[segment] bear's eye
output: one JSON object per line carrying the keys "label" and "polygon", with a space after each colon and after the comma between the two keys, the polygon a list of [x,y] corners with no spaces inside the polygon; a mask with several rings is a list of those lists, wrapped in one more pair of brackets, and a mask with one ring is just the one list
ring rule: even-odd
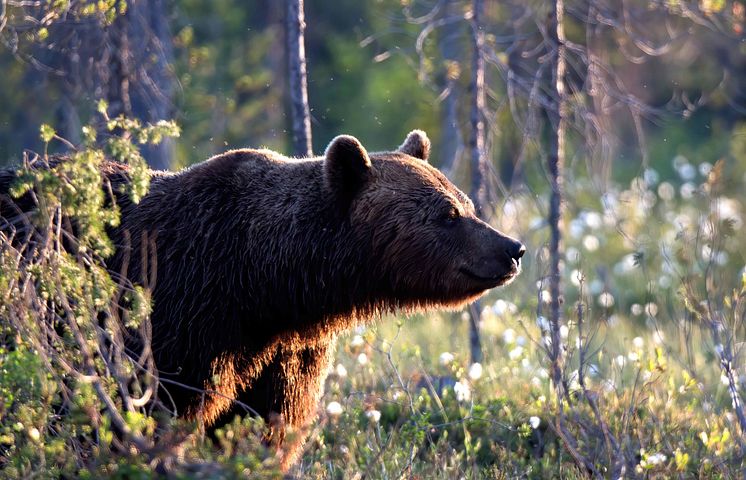
{"label": "bear's eye", "polygon": [[460,213],[456,207],[452,206],[451,206],[447,212],[446,219],[450,222],[457,221],[460,217]]}

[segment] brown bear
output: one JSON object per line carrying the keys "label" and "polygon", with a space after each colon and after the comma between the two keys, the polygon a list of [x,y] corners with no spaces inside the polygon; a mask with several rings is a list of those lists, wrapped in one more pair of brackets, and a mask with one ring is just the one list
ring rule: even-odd
{"label": "brown bear", "polygon": [[[477,218],[472,202],[436,169],[427,163],[431,144],[424,132],[412,131],[397,151],[369,154],[357,139],[347,135],[333,139],[322,158],[291,159],[269,150],[233,150],[177,173],[153,172],[150,191],[137,205],[120,196],[121,224],[111,235],[119,248],[108,264],[113,272],[125,271],[134,282],[142,278],[139,238],[155,243],[156,279],[153,291],[152,349],[163,382],[162,403],[174,406],[180,416],[203,419],[207,427],[217,427],[246,411],[233,400],[246,404],[270,423],[267,440],[283,450],[283,467],[289,467],[301,451],[302,441],[282,445],[287,428],[301,432],[314,418],[332,356],[336,334],[388,312],[406,312],[439,307],[455,308],[475,299],[489,289],[507,283],[518,273],[524,246]],[[127,167],[108,163],[107,174],[114,183],[127,182]]]}

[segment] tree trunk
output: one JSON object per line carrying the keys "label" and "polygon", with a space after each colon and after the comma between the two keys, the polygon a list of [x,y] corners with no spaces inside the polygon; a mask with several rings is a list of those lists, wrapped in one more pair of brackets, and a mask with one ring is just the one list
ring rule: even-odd
{"label": "tree trunk", "polygon": [[[469,147],[471,155],[471,184],[470,195],[473,201],[478,216],[482,216],[485,196],[485,130],[484,125],[485,91],[484,79],[485,73],[485,63],[483,54],[484,38],[482,23],[484,0],[473,0],[472,6],[473,12],[471,25],[472,29],[473,50],[472,55],[472,75],[470,89],[472,103],[470,120],[471,126],[469,142]],[[469,307],[470,320],[470,337],[471,359],[472,363],[481,362],[483,356],[482,352],[479,328],[481,312],[480,302],[476,302]]]}
{"label": "tree trunk", "polygon": [[[154,123],[160,120],[169,119],[172,115],[173,76],[169,66],[173,60],[171,36],[168,26],[167,8],[164,0],[141,0],[130,2],[127,12],[117,17],[107,31],[109,54],[109,73],[104,78],[110,115],[115,116],[120,114],[147,122]],[[144,145],[141,149],[144,158],[153,169],[168,169],[171,165],[173,153],[173,142],[167,138],[159,145]]]}
{"label": "tree trunk", "polygon": [[[441,123],[441,148],[442,170],[449,178],[453,179],[454,173],[458,169],[459,159],[463,150],[463,142],[459,125],[458,113],[459,97],[459,81],[458,74],[462,69],[460,63],[463,53],[458,41],[460,39],[462,22],[450,22],[445,24],[442,31],[442,37],[439,43],[442,56],[447,63],[444,88],[448,91],[443,101]],[[445,17],[449,18],[459,13],[459,3],[455,0],[448,0],[445,6]]]}
{"label": "tree trunk", "polygon": [[[174,77],[170,67],[174,60],[172,36],[169,26],[168,6],[166,0],[136,1],[132,7],[135,20],[132,26],[132,34],[138,41],[132,46],[142,49],[138,55],[138,65],[143,65],[136,72],[137,80],[131,90],[132,113],[135,117],[152,123],[162,120],[167,120],[173,117],[173,105]],[[141,148],[143,156],[152,168],[165,170],[172,166],[175,143],[173,138],[166,137],[158,145],[146,145]]]}
{"label": "tree trunk", "polygon": [[563,0],[557,0],[553,3],[549,24],[550,48],[552,65],[552,76],[550,84],[551,95],[554,100],[552,107],[547,109],[546,116],[548,120],[547,130],[548,162],[551,189],[548,222],[550,228],[549,263],[549,289],[551,298],[550,311],[551,346],[550,357],[552,364],[552,379],[557,389],[561,384],[563,354],[560,333],[562,295],[560,274],[561,244],[562,236],[561,231],[565,152],[565,137],[567,109],[565,79],[566,65],[563,22],[564,10]]}
{"label": "tree trunk", "polygon": [[304,17],[304,0],[287,0],[287,39],[288,61],[289,92],[291,107],[291,120],[292,154],[296,156],[308,157],[312,156],[312,146],[310,116],[308,101],[306,63],[304,41],[305,22]]}

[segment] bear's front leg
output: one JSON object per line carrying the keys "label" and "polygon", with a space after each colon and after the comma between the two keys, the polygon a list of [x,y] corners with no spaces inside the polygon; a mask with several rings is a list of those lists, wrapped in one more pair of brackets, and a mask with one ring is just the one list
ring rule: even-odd
{"label": "bear's front leg", "polygon": [[[264,440],[270,445],[276,448],[281,457],[281,466],[284,471],[288,470],[297,460],[305,443],[308,425],[315,419],[319,402],[323,393],[324,382],[332,362],[335,342],[333,338],[306,344],[298,338],[287,338],[278,342],[274,355],[262,372],[247,389],[239,394],[237,399],[253,408],[264,418],[268,425],[268,430]],[[286,441],[288,432],[292,432],[291,438]]]}

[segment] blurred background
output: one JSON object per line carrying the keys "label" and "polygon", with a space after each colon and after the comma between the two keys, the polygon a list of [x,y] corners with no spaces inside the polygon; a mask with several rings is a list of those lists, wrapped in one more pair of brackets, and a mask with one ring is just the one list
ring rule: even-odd
{"label": "blurred background", "polygon": [[[339,364],[328,383],[320,433],[310,442],[307,470],[329,458],[340,476],[355,464],[398,471],[414,462],[404,445],[419,441],[406,428],[405,416],[419,428],[452,432],[427,438],[432,451],[451,459],[437,468],[458,473],[504,460],[516,474],[548,475],[550,437],[571,446],[554,454],[575,466],[588,462],[630,474],[691,475],[742,471],[744,419],[740,403],[746,372],[743,290],[746,277],[743,221],[746,179],[746,5],[741,1],[504,1],[413,0],[305,1],[305,50],[312,149],[317,156],[338,133],[356,135],[369,150],[392,150],[415,128],[424,129],[433,141],[431,162],[480,202],[483,217],[528,245],[522,277],[463,312],[434,314],[360,330],[340,343]],[[151,167],[177,170],[231,148],[263,146],[291,155],[291,93],[289,88],[286,3],[219,0],[22,2],[3,0],[0,17],[0,166],[20,163],[24,149],[43,150],[39,124],[50,124],[73,145],[81,143],[81,126],[91,123],[105,130],[95,104],[106,99],[111,117],[121,114],[150,123],[173,118],[182,135],[142,150]],[[560,356],[564,390],[556,402],[576,405],[567,392],[579,392],[590,410],[568,415],[573,441],[552,425],[556,407],[552,368]],[[552,250],[552,187],[558,164],[562,187],[559,251]],[[500,425],[451,423],[454,415],[465,422],[485,414]],[[412,396],[405,403],[400,395],[422,387],[437,396]],[[554,261],[559,271],[559,291],[550,289]],[[57,151],[70,149],[59,141],[49,147]],[[557,35],[557,9],[564,15]]]}

